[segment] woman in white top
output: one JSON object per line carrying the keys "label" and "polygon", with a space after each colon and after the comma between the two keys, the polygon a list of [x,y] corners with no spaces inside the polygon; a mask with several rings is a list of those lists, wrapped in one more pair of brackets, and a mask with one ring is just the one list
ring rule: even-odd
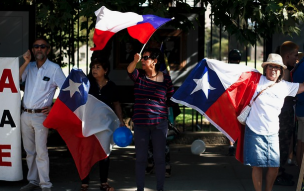
{"label": "woman in white top", "polygon": [[278,54],[270,53],[266,62],[262,63],[262,67],[264,68],[264,75],[261,77],[253,98],[263,90],[264,90],[252,104],[252,107],[249,115],[246,121],[244,148],[244,164],[252,166],[252,179],[256,191],[262,191],[262,175],[264,167],[268,167],[266,178],[266,191],[271,191],[275,180],[277,176],[280,163],[279,141],[278,137],[279,127],[279,118],[278,118],[286,96],[294,96],[304,91],[304,84],[285,82],[287,81],[282,80],[283,74],[283,70],[287,67],[283,64],[282,57]]}

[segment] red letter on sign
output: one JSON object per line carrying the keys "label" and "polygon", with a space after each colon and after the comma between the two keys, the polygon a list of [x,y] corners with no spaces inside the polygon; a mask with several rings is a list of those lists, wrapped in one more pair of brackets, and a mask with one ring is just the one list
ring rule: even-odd
{"label": "red letter on sign", "polygon": [[1,150],[7,149],[11,150],[11,145],[0,145],[0,166],[12,166],[12,163],[10,162],[5,162],[1,159],[4,157],[11,157],[11,153],[9,152],[4,152]]}
{"label": "red letter on sign", "polygon": [[[14,83],[11,71],[10,69],[4,69],[2,75],[0,79],[0,92],[3,92],[4,88],[8,88],[11,89],[12,94],[13,93],[17,93],[17,89]],[[7,83],[6,84],[6,79],[9,82]]]}

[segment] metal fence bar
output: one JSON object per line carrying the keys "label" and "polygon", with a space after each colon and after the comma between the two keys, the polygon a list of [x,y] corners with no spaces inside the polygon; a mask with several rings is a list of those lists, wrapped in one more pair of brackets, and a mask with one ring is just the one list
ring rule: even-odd
{"label": "metal fence bar", "polygon": [[[76,17],[69,22],[68,27],[68,34],[69,44],[67,52],[68,52],[68,66],[70,71],[71,67],[71,63],[74,66],[76,63],[78,68],[79,67],[80,56],[80,42],[85,42],[83,43],[87,45],[86,50],[86,74],[90,73],[89,72],[89,64],[90,60],[89,55],[89,32],[90,34],[89,25],[89,21],[87,18],[87,25],[85,29],[86,33],[85,35],[82,35],[80,29],[80,22],[79,11],[77,17]],[[210,131],[212,130],[212,126],[210,125],[207,127],[203,122],[204,117],[198,112],[191,109],[190,113],[192,114],[191,118],[191,122],[187,121],[186,123],[186,106],[180,106],[182,113],[181,115],[183,119],[178,125],[182,126],[183,132],[188,130],[193,131],[203,131],[207,129]],[[212,56],[213,51],[213,43],[214,39],[213,33],[216,29],[213,20],[213,16],[211,16],[210,31],[210,41],[207,46],[210,51],[207,56]],[[219,59],[223,59],[222,50],[224,48],[228,48],[223,45],[222,40],[223,30],[221,26],[219,26]],[[256,68],[257,56],[257,44],[255,44],[254,51],[254,65]],[[247,65],[249,53],[249,49],[246,45],[244,55],[246,56],[245,61],[246,65]],[[205,49],[204,45],[201,49],[204,58],[206,55],[204,49]],[[204,36],[208,34],[203,29],[202,33]],[[60,47],[60,55],[63,55],[63,51]],[[78,55],[75,55],[75,48],[77,48],[76,53]],[[73,27],[77,26],[76,31]],[[74,62],[76,57],[77,63]],[[76,21],[77,25],[74,25]],[[61,33],[64,31],[60,31],[60,35]],[[87,40],[83,40],[84,37]],[[189,125],[193,126],[189,128]],[[205,38],[202,40],[205,41]]]}
{"label": "metal fence bar", "polygon": [[86,51],[86,74],[88,74],[88,69],[89,61],[88,63],[89,58],[88,60],[89,54],[88,56],[89,50],[88,52],[89,44],[89,20],[87,19],[86,34],[86,46],[87,44]]}
{"label": "metal fence bar", "polygon": [[78,25],[77,30],[77,68],[79,68],[79,57],[80,51],[79,53],[80,43],[79,45],[80,38],[79,33],[80,35],[80,18],[79,13],[79,9],[78,7],[77,17],[77,21]]}

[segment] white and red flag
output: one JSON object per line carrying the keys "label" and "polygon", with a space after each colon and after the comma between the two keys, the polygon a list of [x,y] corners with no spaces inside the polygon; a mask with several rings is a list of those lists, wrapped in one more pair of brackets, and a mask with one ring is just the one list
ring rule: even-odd
{"label": "white and red flag", "polygon": [[139,15],[133,12],[128,12],[124,13],[116,11],[112,11],[108,9],[104,6],[94,12],[97,18],[94,32],[93,41],[96,47],[90,49],[94,51],[97,50],[102,50],[105,46],[111,37],[116,33],[126,28],[127,28],[128,32],[130,36],[138,40],[143,44],[147,43],[149,39],[156,30],[161,26],[172,19],[170,18],[164,18],[153,15]]}
{"label": "white and red flag", "polygon": [[189,75],[183,84],[176,92],[171,99],[173,101],[187,106],[196,110],[206,117],[210,122],[233,142],[238,141],[236,155],[237,159],[242,162],[243,160],[243,139],[244,127],[238,122],[237,117],[243,108],[248,105],[255,91],[261,75],[257,70],[243,65],[233,64],[228,64],[217,60],[209,59],[204,59],[199,62]]}
{"label": "white and red flag", "polygon": [[119,127],[119,120],[113,110],[104,103],[88,93],[90,85],[88,79],[81,69],[73,69],[65,81],[61,89],[60,93],[43,125],[48,128],[56,129],[66,143],[68,148],[72,155],[81,179],[84,179],[89,173],[92,167],[96,162],[105,158],[109,155],[114,144],[112,136],[115,129]]}

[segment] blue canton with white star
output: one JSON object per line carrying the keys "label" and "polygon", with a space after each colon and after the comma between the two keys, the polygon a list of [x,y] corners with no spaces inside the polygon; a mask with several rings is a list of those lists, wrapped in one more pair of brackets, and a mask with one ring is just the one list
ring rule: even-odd
{"label": "blue canton with white star", "polygon": [[[83,105],[87,102],[88,97],[88,93],[90,85],[89,81],[87,77],[83,72],[81,69],[77,69],[73,68],[63,84],[59,95],[58,98],[69,107],[70,110],[74,112],[77,108]],[[77,91],[72,92],[68,89],[74,89]]]}
{"label": "blue canton with white star", "polygon": [[[191,72],[185,81],[182,85],[173,96],[176,100],[181,100],[191,105],[193,105],[199,108],[203,111],[207,111],[210,106],[225,92],[225,90],[220,80],[215,72],[209,68],[205,59],[201,60]],[[203,82],[200,89],[199,83]],[[204,77],[207,81],[202,82]]]}

